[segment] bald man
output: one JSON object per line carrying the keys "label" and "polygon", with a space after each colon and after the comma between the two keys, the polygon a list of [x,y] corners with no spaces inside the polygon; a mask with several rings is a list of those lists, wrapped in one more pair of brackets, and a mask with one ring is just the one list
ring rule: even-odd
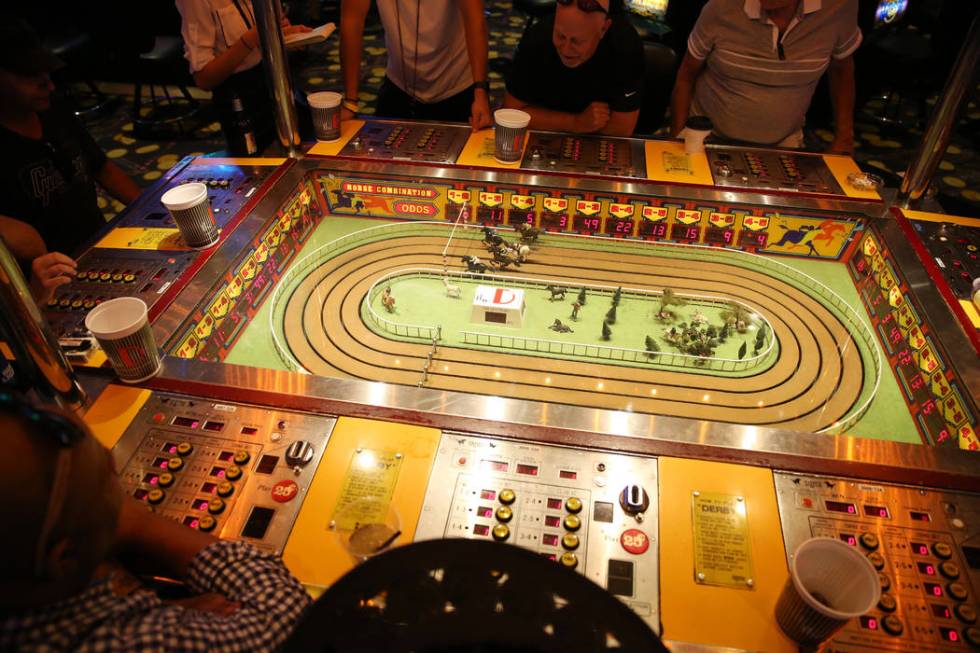
{"label": "bald man", "polygon": [[[113,469],[111,456],[73,415],[32,408],[11,395],[0,392],[0,430],[4,435],[5,454],[0,460],[0,521],[7,526],[0,565],[0,651],[272,651],[282,645],[310,602],[308,594],[277,559],[243,543],[222,541],[147,511],[146,505],[124,495]],[[146,565],[151,573],[184,579],[194,596],[181,602],[166,602],[134,580],[112,557],[118,554]]]}
{"label": "bald man", "polygon": [[578,133],[597,133],[622,136],[631,135],[637,123],[641,104],[644,60],[642,42],[633,27],[609,0],[559,0],[554,16],[540,21],[527,30],[518,47],[512,67],[506,81],[505,107],[522,109],[531,115],[530,127],[534,129]]}

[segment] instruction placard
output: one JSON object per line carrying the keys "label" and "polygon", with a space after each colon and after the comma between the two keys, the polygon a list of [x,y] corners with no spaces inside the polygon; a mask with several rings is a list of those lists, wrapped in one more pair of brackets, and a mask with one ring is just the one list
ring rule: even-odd
{"label": "instruction placard", "polygon": [[363,449],[354,453],[343,480],[339,498],[335,507],[331,520],[339,530],[353,530],[361,525],[373,523],[385,523],[394,489],[400,470],[403,457],[393,452]]}
{"label": "instruction placard", "polygon": [[712,493],[695,493],[692,498],[695,580],[699,583],[740,588],[751,588],[753,575],[745,500],[738,496]]}

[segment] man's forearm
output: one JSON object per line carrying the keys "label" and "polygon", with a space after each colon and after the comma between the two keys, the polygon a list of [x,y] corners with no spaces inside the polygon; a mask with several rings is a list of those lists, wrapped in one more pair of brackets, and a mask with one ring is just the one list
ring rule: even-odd
{"label": "man's forearm", "polygon": [[358,97],[361,60],[361,53],[363,45],[363,34],[367,12],[370,6],[370,0],[343,0],[341,5],[340,48],[342,76],[343,80],[345,97],[353,101]]}
{"label": "man's forearm", "polygon": [[226,81],[251,52],[252,48],[245,41],[244,37],[239,39],[230,47],[215,57],[193,75],[196,86],[206,90],[212,90]]}
{"label": "man's forearm", "polygon": [[855,92],[855,71],[853,57],[849,57],[845,60],[840,62],[832,62],[828,72],[829,78],[829,88],[835,116],[835,139],[853,139],[854,123]]}
{"label": "man's forearm", "polygon": [[682,131],[689,116],[692,96],[693,92],[694,80],[682,79],[678,79],[675,85],[671,99],[671,135],[676,136]]}
{"label": "man's forearm", "polygon": [[97,182],[113,197],[125,205],[129,204],[135,200],[142,191],[136,184],[121,168],[111,161],[107,161],[97,175]]}
{"label": "man's forearm", "polygon": [[184,578],[193,559],[205,548],[218,540],[212,536],[191,528],[147,510],[146,504],[127,497],[122,505],[118,538],[119,553],[125,558],[132,558],[148,571]]}
{"label": "man's forearm", "polygon": [[632,135],[637,125],[639,114],[639,110],[625,112],[611,111],[609,120],[604,127],[600,129],[598,133],[606,135],[628,137]]}
{"label": "man's forearm", "polygon": [[462,14],[465,37],[470,66],[474,81],[486,81],[488,77],[487,69],[488,47],[488,39],[486,23],[483,11],[483,0],[461,0],[459,7]]}

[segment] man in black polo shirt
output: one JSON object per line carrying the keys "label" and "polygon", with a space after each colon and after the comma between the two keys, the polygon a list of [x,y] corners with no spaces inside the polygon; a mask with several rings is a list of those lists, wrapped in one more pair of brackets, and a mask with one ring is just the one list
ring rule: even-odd
{"label": "man in black polo shirt", "polygon": [[128,203],[138,196],[139,188],[119,167],[106,159],[105,155],[73,114],[52,106],[50,73],[60,65],[59,61],[42,47],[37,36],[24,21],[8,16],[0,16],[0,153],[0,213],[33,226],[40,234],[49,250],[72,254],[106,223],[97,205],[95,181],[121,202]]}
{"label": "man in black polo shirt", "polygon": [[643,45],[634,28],[618,11],[610,10],[611,0],[559,0],[555,15],[532,25],[519,45],[507,83],[504,106],[522,109],[531,115],[530,127],[543,130],[628,136],[635,129],[641,104],[643,76]]}

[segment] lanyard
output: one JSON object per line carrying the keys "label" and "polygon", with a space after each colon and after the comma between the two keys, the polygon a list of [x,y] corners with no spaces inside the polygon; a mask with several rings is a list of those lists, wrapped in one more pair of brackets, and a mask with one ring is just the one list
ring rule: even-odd
{"label": "lanyard", "polygon": [[247,14],[240,3],[240,0],[232,0],[234,5],[241,17],[246,26],[246,28],[251,29],[252,27],[252,23]]}

